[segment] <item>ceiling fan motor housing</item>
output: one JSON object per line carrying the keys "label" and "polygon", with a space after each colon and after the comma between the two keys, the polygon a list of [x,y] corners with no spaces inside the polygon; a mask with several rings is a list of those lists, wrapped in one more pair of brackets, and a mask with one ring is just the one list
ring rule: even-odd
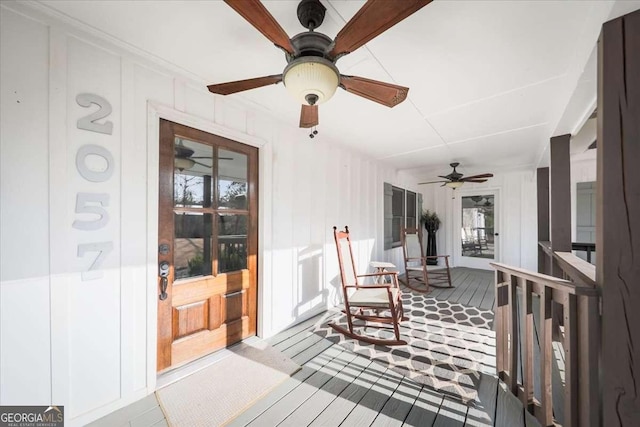
{"label": "ceiling fan motor housing", "polygon": [[326,9],[319,0],[301,0],[297,9],[297,14],[300,24],[311,31],[320,26],[324,20]]}

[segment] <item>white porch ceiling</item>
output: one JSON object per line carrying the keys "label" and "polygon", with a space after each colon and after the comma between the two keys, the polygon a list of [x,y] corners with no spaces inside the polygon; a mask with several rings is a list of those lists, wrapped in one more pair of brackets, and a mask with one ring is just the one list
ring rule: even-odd
{"label": "white porch ceiling", "polygon": [[[448,163],[459,160],[462,173],[493,172],[537,165],[551,136],[564,129],[577,127],[595,97],[593,81],[582,77],[594,49],[601,25],[615,13],[622,13],[640,8],[640,1],[435,1],[337,63],[340,72],[399,84],[410,88],[408,100],[392,109],[339,90],[334,98],[320,107],[319,136],[309,143],[322,143],[323,139],[344,145],[425,179],[450,170]],[[41,3],[179,67],[210,84],[280,73],[286,64],[283,54],[222,1],[81,1],[46,0]],[[292,126],[298,126],[300,107],[280,84],[232,95],[258,105]],[[327,10],[326,22],[317,30],[333,38],[365,1],[323,0]],[[268,1],[264,4],[291,37],[303,30],[296,17],[297,1]],[[308,130],[300,129],[301,138],[307,139]]]}

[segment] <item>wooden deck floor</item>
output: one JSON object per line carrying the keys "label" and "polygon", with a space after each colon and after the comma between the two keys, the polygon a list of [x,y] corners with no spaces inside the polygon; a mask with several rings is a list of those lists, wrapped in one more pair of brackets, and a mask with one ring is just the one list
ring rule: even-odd
{"label": "wooden deck floor", "polygon": [[[402,376],[395,371],[362,355],[351,352],[316,334],[311,330],[319,318],[313,318],[281,333],[269,340],[272,345],[302,366],[301,370],[231,422],[231,426],[446,426],[512,426],[537,425],[536,421],[526,415],[520,402],[505,390],[495,376],[495,357],[492,364],[482,362],[477,403],[468,406],[459,400]],[[452,269],[454,289],[434,289],[428,296],[438,300],[491,311],[495,304],[493,272],[461,268]]]}

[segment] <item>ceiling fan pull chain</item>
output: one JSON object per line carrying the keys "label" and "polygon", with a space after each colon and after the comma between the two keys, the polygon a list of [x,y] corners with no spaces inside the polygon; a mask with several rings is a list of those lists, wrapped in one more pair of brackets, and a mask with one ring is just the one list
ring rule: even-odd
{"label": "ceiling fan pull chain", "polygon": [[316,130],[316,125],[315,127],[314,125],[313,130],[309,135],[309,136],[312,140],[318,133],[317,128]]}

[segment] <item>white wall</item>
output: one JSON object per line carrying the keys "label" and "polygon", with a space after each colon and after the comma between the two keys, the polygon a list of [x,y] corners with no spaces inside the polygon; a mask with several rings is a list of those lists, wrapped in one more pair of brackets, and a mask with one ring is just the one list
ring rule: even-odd
{"label": "white wall", "polygon": [[[52,17],[26,4],[1,3],[1,196],[0,311],[0,404],[64,404],[69,426],[82,425],[155,390],[155,341],[157,210],[157,117],[167,113],[185,124],[223,132],[260,147],[260,214],[259,331],[266,337],[337,302],[338,270],[331,226],[350,225],[360,268],[364,270],[372,259],[401,263],[399,249],[383,252],[383,182],[412,189],[414,179],[320,137],[310,140],[307,133],[235,98],[212,96],[203,82],[191,80],[171,67],[80,25]],[[111,103],[113,132],[109,135],[78,129],[77,120],[91,112],[76,103],[78,93],[96,93]],[[76,166],[76,154],[86,144],[98,145],[113,155],[112,176],[97,183],[82,178]],[[77,193],[107,194],[109,220],[102,229],[85,231],[72,227],[73,221],[94,218],[75,213]],[[113,245],[99,268],[86,277],[95,253],[78,256],[78,245],[101,243]],[[96,170],[107,168],[105,162],[91,157],[86,161]]]}
{"label": "white wall", "polygon": [[[463,187],[464,191],[490,189],[499,191],[499,224],[495,227],[500,236],[500,262],[514,266],[537,270],[537,208],[535,175],[529,170],[519,172],[497,173],[485,183],[479,184],[473,184],[465,183]],[[460,190],[453,191],[447,187],[441,187],[437,185],[424,186],[423,192],[424,202],[423,208],[433,210],[438,214],[442,222],[437,238],[438,253],[454,255],[456,251],[455,245],[459,245],[454,227],[460,228],[459,224],[454,224],[454,197],[459,197]],[[452,260],[454,264],[458,264],[459,260],[454,256]]]}

